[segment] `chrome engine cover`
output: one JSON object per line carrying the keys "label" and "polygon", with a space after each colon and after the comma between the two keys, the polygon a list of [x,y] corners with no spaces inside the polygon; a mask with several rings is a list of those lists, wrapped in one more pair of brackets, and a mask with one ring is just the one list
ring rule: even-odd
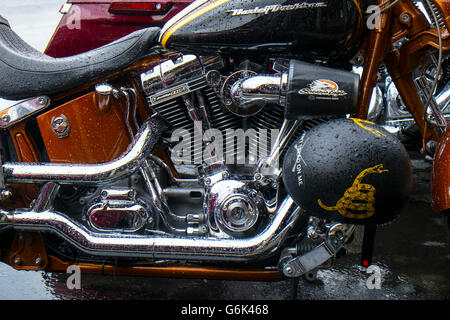
{"label": "chrome engine cover", "polygon": [[246,183],[242,181],[232,180],[223,180],[218,182],[211,187],[207,201],[210,216],[209,218],[210,228],[217,231],[219,230],[231,236],[240,238],[256,234],[266,212],[264,205],[264,197],[252,187],[250,183]]}
{"label": "chrome engine cover", "polygon": [[141,198],[138,198],[134,189],[124,188],[107,188],[100,190],[100,197],[93,201],[85,213],[86,220],[89,226],[94,230],[100,232],[118,232],[133,233],[138,231],[146,226],[150,227],[154,221],[153,215],[149,204]]}

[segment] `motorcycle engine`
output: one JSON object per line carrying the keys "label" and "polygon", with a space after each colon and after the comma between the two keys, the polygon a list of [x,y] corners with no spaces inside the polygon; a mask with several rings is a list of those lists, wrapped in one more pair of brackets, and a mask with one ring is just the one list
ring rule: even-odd
{"label": "motorcycle engine", "polygon": [[176,178],[166,162],[155,156],[151,157],[141,174],[97,190],[84,198],[85,208],[84,218],[90,228],[96,231],[141,232],[191,235],[195,236],[206,235],[221,238],[242,238],[254,236],[265,227],[278,206],[278,202],[285,194],[280,180],[281,170],[279,164],[291,142],[307,130],[335,115],[344,116],[354,109],[359,83],[357,75],[348,72],[305,63],[295,60],[273,60],[268,68],[247,60],[231,67],[220,57],[199,57],[192,55],[181,55],[154,66],[140,76],[140,83],[152,115],[162,118],[170,129],[164,132],[163,144],[180,178]]}
{"label": "motorcycle engine", "polygon": [[[167,61],[155,67],[141,76],[141,84],[147,96],[147,102],[152,111],[166,121],[172,130],[168,130],[169,152],[177,170],[187,181],[181,186],[169,186],[162,191],[170,204],[173,218],[167,224],[174,223],[181,220],[180,216],[186,216],[187,227],[178,224],[177,228],[186,228],[187,233],[195,235],[207,233],[217,237],[245,237],[252,236],[261,229],[268,214],[266,201],[273,201],[278,187],[276,184],[262,187],[254,181],[254,173],[257,163],[248,155],[248,150],[258,150],[260,154],[270,154],[271,142],[260,143],[260,133],[265,129],[279,130],[283,123],[283,108],[275,103],[269,108],[259,109],[255,117],[247,108],[233,105],[231,101],[231,91],[234,84],[257,72],[246,70],[237,70],[225,77],[218,72],[224,67],[222,59],[218,57],[198,58],[192,55],[185,55],[176,59]],[[238,130],[255,133],[249,135],[245,144],[233,143],[233,147],[219,151],[222,155],[226,154],[227,164],[223,165],[224,159],[205,152],[205,145],[212,141],[206,141],[207,131],[214,130],[222,135],[224,141],[234,139]],[[180,152],[175,144],[178,140],[173,141],[174,131],[183,132],[183,138],[201,136],[204,143],[188,139],[187,154],[186,150]],[[204,212],[199,216],[193,217],[192,212]],[[200,175],[201,180],[193,182]]]}

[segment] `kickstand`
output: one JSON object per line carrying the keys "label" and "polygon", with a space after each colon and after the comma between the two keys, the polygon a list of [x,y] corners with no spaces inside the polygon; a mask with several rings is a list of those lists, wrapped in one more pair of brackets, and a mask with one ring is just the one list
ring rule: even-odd
{"label": "kickstand", "polygon": [[361,258],[361,262],[362,266],[367,267],[371,265],[372,263],[373,254],[375,241],[376,227],[377,226],[365,226],[364,231],[362,247]]}
{"label": "kickstand", "polygon": [[297,300],[298,298],[298,294],[299,278],[297,277],[293,277],[295,278],[290,279],[291,291],[291,300]]}

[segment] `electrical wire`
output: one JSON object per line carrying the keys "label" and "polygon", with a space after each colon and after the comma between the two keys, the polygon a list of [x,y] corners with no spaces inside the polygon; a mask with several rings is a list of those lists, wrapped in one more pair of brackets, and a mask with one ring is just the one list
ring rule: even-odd
{"label": "electrical wire", "polygon": [[[370,15],[375,14],[375,15],[379,15],[384,12],[386,11],[396,4],[399,0],[387,0],[381,3],[382,4],[376,5],[380,8],[380,12],[370,13]],[[368,13],[367,11],[366,13]]]}
{"label": "electrical wire", "polygon": [[[393,0],[395,1],[389,0],[381,4],[380,5],[381,10],[380,9],[380,14],[386,11],[393,6],[398,2],[400,1],[398,0]],[[383,8],[381,8],[382,7],[387,3],[390,2],[392,2],[389,5]]]}
{"label": "electrical wire", "polygon": [[441,72],[442,68],[443,56],[442,35],[441,30],[438,19],[432,5],[429,0],[425,0],[432,14],[433,18],[435,22],[435,26],[437,30],[438,37],[439,43],[439,52],[438,61],[435,78],[431,87],[430,94],[427,99],[427,101],[425,104],[425,113],[432,99],[437,87],[439,79],[439,76]]}

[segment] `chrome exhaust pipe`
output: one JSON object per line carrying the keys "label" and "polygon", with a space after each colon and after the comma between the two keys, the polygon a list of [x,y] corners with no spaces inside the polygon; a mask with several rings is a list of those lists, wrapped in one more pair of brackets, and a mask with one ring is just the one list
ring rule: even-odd
{"label": "chrome exhaust pipe", "polygon": [[444,113],[446,113],[450,111],[449,109],[450,105],[450,82],[448,83],[447,83],[443,90],[435,97],[436,102],[439,107],[442,111]]}
{"label": "chrome exhaust pipe", "polygon": [[301,214],[301,211],[289,195],[283,202],[266,229],[259,234],[251,238],[241,239],[220,239],[203,237],[199,238],[179,237],[172,237],[156,235],[145,236],[141,235],[111,234],[94,233],[82,225],[63,214],[48,209],[45,205],[40,204],[29,210],[18,210],[11,213],[0,212],[0,227],[10,227],[22,231],[52,231],[87,254],[105,257],[114,257],[162,259],[173,259],[229,261],[248,261],[264,257],[278,249],[284,241]]}
{"label": "chrome exhaust pipe", "polygon": [[162,121],[156,118],[151,118],[142,125],[135,137],[134,141],[121,157],[109,162],[98,164],[65,164],[43,163],[11,163],[7,162],[3,164],[4,179],[6,183],[28,183],[55,182],[61,184],[79,184],[102,185],[119,179],[129,175],[140,168],[142,164],[152,151],[161,134]]}

